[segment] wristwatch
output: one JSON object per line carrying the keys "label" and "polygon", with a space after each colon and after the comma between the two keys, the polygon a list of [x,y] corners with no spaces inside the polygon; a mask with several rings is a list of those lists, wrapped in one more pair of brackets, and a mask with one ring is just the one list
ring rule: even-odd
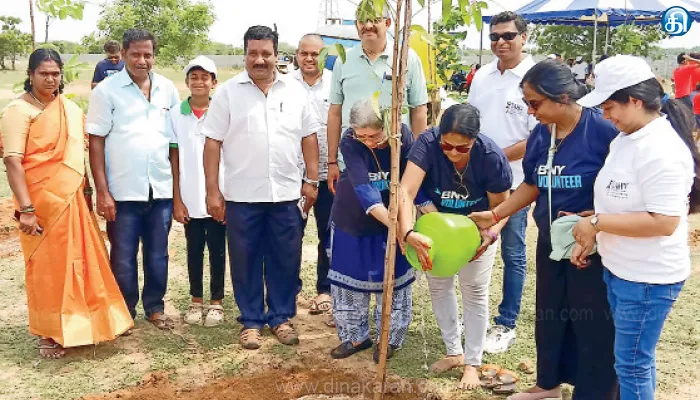
{"label": "wristwatch", "polygon": [[591,218],[590,222],[596,230],[598,232],[602,231],[601,230],[598,225],[599,221],[599,219],[598,214],[596,214]]}
{"label": "wristwatch", "polygon": [[319,187],[319,182],[318,180],[314,180],[304,177],[303,180],[303,182],[313,186],[314,187],[318,189]]}

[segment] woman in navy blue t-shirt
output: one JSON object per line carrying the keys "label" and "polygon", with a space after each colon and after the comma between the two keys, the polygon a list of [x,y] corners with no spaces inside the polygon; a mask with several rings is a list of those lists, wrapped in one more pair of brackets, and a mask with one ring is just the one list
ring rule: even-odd
{"label": "woman in navy blue t-shirt", "polygon": [[[534,129],[529,137],[523,162],[525,180],[509,199],[489,212],[476,213],[469,216],[483,229],[511,215],[535,201],[534,218],[539,230],[536,253],[536,316],[535,335],[537,350],[537,384],[525,392],[510,396],[510,400],[535,400],[561,397],[561,383],[575,385],[573,400],[612,400],[617,398],[619,391],[613,357],[614,328],[606,295],[601,259],[597,254],[590,257],[591,265],[585,269],[579,269],[566,258],[556,261],[549,257],[553,250],[549,224],[559,216],[572,214],[587,215],[593,211],[593,185],[609,151],[609,145],[618,133],[614,126],[604,119],[599,110],[581,107],[575,102],[587,92],[585,86],[575,81],[567,67],[555,60],[545,60],[536,65],[524,75],[521,85],[529,113],[534,115],[540,123]],[[551,185],[551,207],[549,202]]]}
{"label": "woman in navy blue t-shirt", "polygon": [[[401,188],[404,198],[400,207],[399,216],[401,223],[400,237],[415,248],[425,270],[431,268],[427,252],[429,246],[424,236],[412,230],[413,224],[411,203],[420,191],[430,199],[430,204],[423,204],[421,212],[439,212],[466,215],[474,211],[488,210],[504,201],[508,196],[512,183],[512,172],[505,154],[491,139],[480,134],[480,112],[472,105],[458,104],[447,109],[442,117],[439,128],[432,128],[420,135],[410,152],[406,169],[401,181]],[[492,228],[482,231],[482,244],[473,260],[457,273],[462,294],[464,313],[463,323],[465,334],[464,348],[462,344],[461,326],[453,277],[444,278],[427,275],[431,295],[432,307],[447,350],[447,356],[432,365],[433,372],[441,372],[464,364],[464,372],[459,387],[465,389],[474,389],[480,385],[477,367],[481,364],[485,337],[489,318],[488,297],[488,288],[497,249],[493,244],[498,240],[498,235],[506,220]]]}
{"label": "woman in navy blue t-shirt", "polygon": [[[382,122],[377,116],[369,100],[361,100],[353,106],[350,113],[350,128],[343,135],[340,144],[346,168],[342,173],[336,187],[336,193],[331,212],[331,263],[328,275],[333,301],[333,314],[341,344],[330,352],[335,359],[345,358],[372,346],[369,325],[369,309],[370,297],[373,292],[378,302],[374,316],[378,332],[380,327],[381,303],[381,294],[383,290],[384,260],[387,242],[389,219],[388,209],[390,188],[391,152]],[[406,336],[412,315],[411,284],[414,280],[413,270],[397,247],[395,267],[395,282],[387,358],[391,358],[395,350],[401,346]],[[404,124],[401,131],[401,172],[405,168],[407,156],[413,141],[412,133]],[[379,358],[376,346],[374,354],[375,363]]]}

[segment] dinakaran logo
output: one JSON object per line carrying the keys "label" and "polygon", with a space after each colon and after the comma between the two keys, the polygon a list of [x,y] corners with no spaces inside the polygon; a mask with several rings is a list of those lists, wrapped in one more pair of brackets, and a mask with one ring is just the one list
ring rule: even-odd
{"label": "dinakaran logo", "polygon": [[674,6],[667,9],[662,16],[662,29],[671,36],[681,36],[687,33],[690,29],[692,21],[690,13],[684,8],[680,6]]}

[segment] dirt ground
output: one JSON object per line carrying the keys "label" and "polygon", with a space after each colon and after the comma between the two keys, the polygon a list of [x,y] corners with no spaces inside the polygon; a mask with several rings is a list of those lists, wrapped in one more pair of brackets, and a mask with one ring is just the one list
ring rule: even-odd
{"label": "dirt ground", "polygon": [[[300,345],[292,347],[280,345],[268,330],[264,331],[264,343],[260,350],[242,351],[236,343],[231,349],[230,357],[220,364],[210,362],[168,371],[145,372],[139,385],[108,393],[83,396],[82,400],[177,400],[203,400],[207,399],[234,400],[286,400],[297,399],[310,400],[371,398],[377,389],[374,384],[376,365],[372,362],[371,350],[345,360],[331,360],[327,351],[339,344],[335,330],[324,323],[326,317],[310,316],[307,311],[310,299],[299,296],[298,301],[299,314],[293,321],[300,334]],[[428,400],[473,399],[494,400],[506,397],[476,395],[466,397],[454,391],[454,380],[443,382],[438,380],[421,378],[407,379],[389,373],[384,398],[394,400]],[[0,257],[19,256],[19,247],[16,224],[12,218],[13,205],[10,199],[0,199]],[[194,358],[207,359],[207,351],[196,341],[188,326],[178,322],[170,340],[181,340],[181,347]],[[142,335],[139,331],[153,328],[147,324],[137,325],[135,335],[119,339],[127,350],[137,365]],[[661,394],[660,398],[665,400],[696,399],[698,388],[694,383],[680,384],[672,395]],[[700,251],[700,220],[695,220],[691,227],[690,240],[693,255]],[[75,357],[79,359],[95,352],[93,348],[76,349]],[[234,368],[236,372],[222,379],[215,368]],[[174,304],[166,303],[166,314],[178,314]],[[305,252],[314,252],[313,246],[305,245]],[[520,377],[532,381],[535,375]],[[173,227],[176,233],[183,228],[178,225]],[[233,343],[237,332],[230,332]]]}

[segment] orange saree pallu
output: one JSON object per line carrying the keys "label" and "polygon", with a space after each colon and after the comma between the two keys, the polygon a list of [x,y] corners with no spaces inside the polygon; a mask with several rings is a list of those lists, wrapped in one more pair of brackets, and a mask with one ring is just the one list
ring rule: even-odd
{"label": "orange saree pallu", "polygon": [[111,270],[107,250],[95,216],[89,209],[83,193],[85,175],[83,113],[77,105],[59,95],[36,119],[29,128],[23,165],[30,196],[43,233],[37,237],[19,233],[26,266],[26,284],[30,333],[51,338],[64,347],[87,345],[112,340],[133,326],[133,322]]}

